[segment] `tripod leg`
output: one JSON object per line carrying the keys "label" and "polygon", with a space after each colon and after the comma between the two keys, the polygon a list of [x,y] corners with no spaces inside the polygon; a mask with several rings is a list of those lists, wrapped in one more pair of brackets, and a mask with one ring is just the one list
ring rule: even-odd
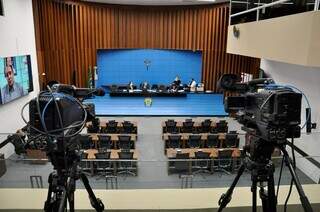
{"label": "tripod leg", "polygon": [[73,192],[69,194],[68,195],[69,209],[70,212],[74,212],[74,192]]}
{"label": "tripod leg", "polygon": [[268,181],[268,187],[267,193],[264,187],[261,187],[260,192],[260,197],[262,202],[262,206],[263,212],[276,212],[277,210],[276,206],[277,206],[274,187],[274,182],[273,173],[270,173]]}
{"label": "tripod leg", "polygon": [[275,195],[274,180],[273,173],[270,173],[268,184],[268,210],[266,211],[271,212],[276,212],[277,210],[276,206],[277,204]]}
{"label": "tripod leg", "polygon": [[66,189],[67,193],[67,197],[69,205],[69,210],[70,212],[74,212],[74,194],[76,186],[76,183],[75,178],[71,177],[69,177],[67,181]]}
{"label": "tripod leg", "polygon": [[256,212],[257,210],[257,182],[256,180],[252,180],[251,193],[252,191],[252,212]]}
{"label": "tripod leg", "polygon": [[49,212],[52,211],[52,207],[51,198],[53,186],[52,184],[53,178],[52,180],[53,176],[52,177],[53,173],[50,173],[49,178],[48,176],[49,189],[48,187],[47,200],[45,201],[44,210],[45,212]]}
{"label": "tripod leg", "polygon": [[58,212],[64,212],[66,208],[67,196],[67,192],[65,188],[64,187],[63,191],[60,201]]}
{"label": "tripod leg", "polygon": [[240,177],[243,173],[245,169],[245,168],[244,164],[242,164],[239,169],[237,175],[232,183],[230,187],[227,191],[226,193],[222,194],[222,195],[219,200],[218,205],[219,203],[219,207],[218,212],[221,212],[227,205],[231,200],[233,191],[235,187],[238,182]]}
{"label": "tripod leg", "polygon": [[290,158],[287,151],[286,152],[285,146],[280,146],[280,148],[284,155],[284,159],[287,166],[288,167],[292,177],[294,183],[296,187],[300,197],[300,200],[304,209],[305,212],[313,212],[313,210],[309,201],[306,195],[305,194],[298,177],[296,174],[291,162]]}
{"label": "tripod leg", "polygon": [[104,205],[100,199],[96,198],[95,194],[93,192],[91,187],[90,186],[88,179],[85,175],[86,174],[80,173],[80,176],[83,183],[89,195],[90,202],[93,208],[95,208],[97,212],[102,212],[104,209]]}

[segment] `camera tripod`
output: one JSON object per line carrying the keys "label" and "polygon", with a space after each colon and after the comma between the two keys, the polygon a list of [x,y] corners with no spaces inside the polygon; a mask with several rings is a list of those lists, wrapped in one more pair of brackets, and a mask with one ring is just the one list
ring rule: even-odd
{"label": "camera tripod", "polygon": [[[277,199],[275,194],[274,183],[274,166],[271,160],[271,155],[274,149],[274,146],[267,142],[260,139],[258,139],[251,142],[250,146],[244,147],[244,153],[249,152],[251,157],[245,157],[245,160],[240,167],[236,176],[234,180],[229,188],[226,193],[222,194],[218,202],[219,206],[218,212],[221,212],[227,205],[231,200],[233,191],[241,176],[246,168],[251,171],[251,176],[252,184],[251,188],[252,196],[252,212],[257,212],[257,189],[258,185],[261,188],[259,192],[262,204],[262,212],[277,212]],[[283,154],[284,161],[290,172],[294,183],[297,189],[303,207],[305,212],[314,212],[309,201],[305,194],[297,176],[293,167],[292,162],[285,147],[287,143],[283,143],[285,144],[276,145],[281,151]],[[265,184],[267,184],[267,189],[265,189]]]}
{"label": "camera tripod", "polygon": [[89,196],[90,202],[93,208],[98,212],[104,211],[104,205],[101,200],[96,197],[89,183],[88,179],[85,174],[81,173],[78,169],[78,165],[80,158],[77,152],[72,147],[68,150],[64,151],[60,151],[65,149],[63,140],[58,140],[57,144],[57,148],[49,148],[53,150],[47,153],[54,167],[55,171],[50,174],[48,179],[49,187],[47,195],[47,199],[44,207],[44,211],[49,212],[62,212],[67,211],[67,200],[69,204],[69,211],[74,212],[74,193],[76,189],[76,182],[79,178],[82,181]]}

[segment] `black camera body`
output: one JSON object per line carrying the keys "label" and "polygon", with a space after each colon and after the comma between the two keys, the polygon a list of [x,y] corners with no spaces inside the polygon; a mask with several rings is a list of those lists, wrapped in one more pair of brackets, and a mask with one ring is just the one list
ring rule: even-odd
{"label": "black camera body", "polygon": [[262,79],[251,81],[247,83],[238,83],[234,79],[230,84],[230,80],[225,79],[222,81],[228,81],[228,87],[224,86],[224,89],[232,88],[229,90],[237,91],[237,87],[241,88],[240,92],[240,96],[234,96],[226,97],[225,102],[225,108],[226,112],[237,112],[237,118],[239,122],[244,125],[243,129],[246,131],[250,131],[263,140],[273,142],[280,143],[285,142],[287,138],[296,138],[300,137],[301,109],[301,105],[302,95],[293,91],[292,89],[268,86],[272,81],[269,79]]}
{"label": "black camera body", "polygon": [[[41,122],[40,115],[37,106],[42,112],[45,110],[43,120],[47,129],[45,130],[50,131],[68,126],[73,123],[82,121],[84,118],[84,112],[80,105],[75,103],[75,98],[67,94],[63,94],[56,93],[54,102],[50,94],[42,95],[38,99],[39,105],[36,98],[31,100],[29,106],[29,114],[30,124],[40,131],[45,131]],[[95,118],[95,109],[94,104],[82,104],[83,108],[87,111],[87,117],[86,121],[90,121]],[[55,103],[59,109],[63,125],[62,127],[59,120],[59,116]],[[31,129],[30,128],[31,134],[39,134],[35,130]]]}

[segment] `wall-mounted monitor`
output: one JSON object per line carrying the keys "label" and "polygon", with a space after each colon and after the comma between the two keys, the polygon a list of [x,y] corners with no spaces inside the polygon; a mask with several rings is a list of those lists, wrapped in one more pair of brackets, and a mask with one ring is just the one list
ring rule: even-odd
{"label": "wall-mounted monitor", "polygon": [[0,57],[0,103],[3,104],[10,102],[13,100],[28,94],[29,92],[33,91],[32,71],[31,68],[31,60],[30,55],[23,55],[21,56]]}
{"label": "wall-mounted monitor", "polygon": [[4,1],[0,0],[0,16],[4,16],[4,11],[3,2]]}

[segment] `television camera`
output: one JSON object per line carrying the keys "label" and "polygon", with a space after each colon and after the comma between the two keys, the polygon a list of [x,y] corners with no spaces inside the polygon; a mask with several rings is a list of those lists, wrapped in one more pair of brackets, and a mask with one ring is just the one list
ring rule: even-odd
{"label": "television camera", "polygon": [[[105,92],[101,89],[95,89],[77,88],[71,85],[55,84],[46,91],[41,91],[36,98],[25,104],[22,109],[21,114],[26,126],[20,130],[15,134],[8,136],[7,140],[0,144],[0,148],[11,142],[15,147],[15,152],[18,154],[25,153],[28,148],[36,146],[35,143],[42,139],[46,143],[43,148],[53,166],[54,170],[48,177],[49,186],[47,198],[44,208],[45,212],[62,212],[66,210],[68,200],[70,212],[74,211],[74,194],[76,187],[76,180],[81,179],[89,195],[90,202],[92,206],[96,211],[100,212],[104,210],[104,205],[101,200],[96,197],[91,188],[88,179],[85,174],[78,170],[78,165],[81,153],[80,146],[77,136],[83,129],[87,122],[99,123],[95,117],[95,109],[93,104],[82,103],[83,100],[90,96],[96,95],[103,96]],[[24,110],[29,104],[29,122],[24,118]]]}
{"label": "television camera", "polygon": [[245,83],[241,83],[241,78],[236,75],[230,74],[226,74],[221,77],[218,83],[218,87],[226,91],[236,92],[237,96],[230,96],[225,98],[224,104],[226,112],[234,114],[239,123],[243,125],[242,129],[247,132],[246,139],[246,144],[243,148],[242,154],[243,158],[243,162],[239,169],[235,179],[226,193],[222,195],[219,201],[219,211],[222,211],[231,200],[232,193],[240,177],[246,169],[251,172],[252,188],[251,186],[252,196],[252,212],[257,211],[257,199],[256,201],[257,186],[260,186],[260,197],[262,201],[262,209],[266,212],[277,212],[277,198],[275,194],[274,183],[274,166],[271,160],[271,156],[275,148],[279,148],[283,154],[283,160],[288,167],[292,176],[292,180],[295,184],[299,193],[303,208],[307,212],[313,211],[309,202],[305,195],[295,171],[295,166],[289,157],[286,147],[288,143],[287,139],[292,139],[300,137],[301,109],[302,94],[287,86],[276,85],[272,79],[268,78],[255,79]]}

